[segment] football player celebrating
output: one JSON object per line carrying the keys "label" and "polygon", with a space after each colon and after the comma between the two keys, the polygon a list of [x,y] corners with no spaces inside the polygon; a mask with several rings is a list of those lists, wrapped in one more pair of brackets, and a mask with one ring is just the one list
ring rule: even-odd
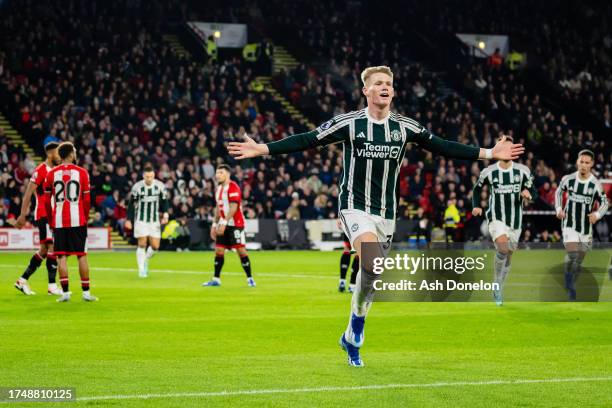
{"label": "football player celebrating", "polygon": [[399,170],[408,145],[412,144],[447,157],[469,160],[486,159],[511,160],[516,158],[525,150],[521,144],[499,142],[491,149],[484,149],[449,141],[434,135],[426,128],[414,120],[390,111],[391,104],[394,96],[393,74],[389,66],[368,67],[361,74],[363,85],[362,91],[367,101],[367,108],[339,115],[311,131],[266,144],[260,143],[245,135],[243,142],[230,142],[228,150],[237,160],[266,155],[285,154],[342,142],[344,168],[339,199],[339,213],[344,231],[360,259],[361,265],[356,287],[352,297],[348,326],[340,337],[339,344],[347,352],[349,365],[359,367],[363,366],[359,351],[364,342],[364,331],[365,319],[373,299],[375,277],[370,260],[377,255],[371,253],[364,259],[364,244],[367,249],[379,247],[384,251],[388,246],[380,243],[390,243],[395,229]]}

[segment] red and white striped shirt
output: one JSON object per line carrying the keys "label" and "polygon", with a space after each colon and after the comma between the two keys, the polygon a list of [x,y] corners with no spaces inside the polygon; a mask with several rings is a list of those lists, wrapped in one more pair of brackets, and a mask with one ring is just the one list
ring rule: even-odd
{"label": "red and white striped shirt", "polygon": [[36,221],[47,217],[47,207],[45,203],[46,196],[44,190],[44,186],[45,179],[48,173],[53,167],[49,166],[46,161],[37,166],[29,181],[37,186],[35,192],[36,200],[36,204],[35,208],[34,217]]}
{"label": "red and white striped shirt", "polygon": [[219,215],[221,218],[225,218],[230,211],[230,203],[234,202],[238,204],[238,208],[233,217],[229,220],[227,225],[240,228],[244,228],[245,223],[241,205],[241,192],[240,188],[236,182],[232,181],[226,185],[219,185],[216,192],[217,204]]}
{"label": "red and white striped shirt", "polygon": [[83,168],[73,164],[63,164],[54,168],[47,174],[44,185],[45,192],[47,196],[46,202],[48,214],[51,214],[49,221],[52,228],[65,228],[86,226],[87,224],[90,206],[90,184],[88,172]]}

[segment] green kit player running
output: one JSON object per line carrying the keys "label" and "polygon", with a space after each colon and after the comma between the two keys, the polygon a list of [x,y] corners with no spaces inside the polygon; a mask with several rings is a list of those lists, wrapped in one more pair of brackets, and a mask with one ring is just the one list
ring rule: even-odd
{"label": "green kit player running", "polygon": [[[595,163],[595,156],[593,152],[585,149],[579,152],[576,164],[577,171],[562,178],[555,195],[555,205],[557,217],[562,220],[562,232],[564,245],[566,250],[565,265],[565,284],[570,300],[576,300],[576,280],[580,272],[582,263],[587,251],[592,247],[592,240],[593,226],[606,214],[609,205],[607,197],[599,180],[590,172]],[[563,193],[567,191],[567,200],[563,206]],[[599,202],[599,207],[595,210],[595,202]]]}
{"label": "green kit player running", "polygon": [[[536,194],[533,184],[533,178],[529,169],[525,165],[506,160],[491,165],[483,169],[478,180],[473,189],[472,200],[473,208],[472,213],[475,217],[482,215],[481,200],[482,189],[485,185],[489,185],[488,207],[486,213],[489,231],[496,248],[496,255],[494,263],[495,281],[499,286],[499,290],[494,290],[495,303],[500,306],[503,304],[503,285],[510,268],[512,254],[517,249],[521,234],[523,200],[529,201],[533,200]],[[512,143],[513,139],[507,135],[504,143]]]}
{"label": "green kit player running", "polygon": [[[125,229],[133,229],[134,235],[138,242],[138,247],[136,252],[139,277],[144,278],[148,277],[148,265],[149,261],[157,252],[160,246],[161,232],[161,223],[168,223],[168,215],[167,211],[169,207],[168,195],[165,185],[160,181],[155,178],[155,173],[154,168],[148,164],[144,167],[143,174],[143,179],[134,184],[131,191],[127,212],[128,212],[128,218],[125,223]],[[163,214],[160,221],[160,212]]]}

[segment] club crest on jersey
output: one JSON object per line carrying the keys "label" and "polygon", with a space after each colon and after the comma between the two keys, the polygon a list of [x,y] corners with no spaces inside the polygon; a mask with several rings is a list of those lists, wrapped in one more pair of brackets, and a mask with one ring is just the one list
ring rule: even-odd
{"label": "club crest on jersey", "polygon": [[592,195],[593,193],[593,189],[591,188],[589,188],[587,192],[587,194]]}
{"label": "club crest on jersey", "polygon": [[519,176],[518,174],[514,176],[514,178],[515,182],[519,182],[520,180],[520,174]]}
{"label": "club crest on jersey", "polygon": [[320,129],[322,130],[326,130],[330,128],[332,126],[333,120],[330,120],[320,125]]}
{"label": "club crest on jersey", "polygon": [[396,129],[391,132],[391,137],[393,141],[400,141],[402,137],[400,131]]}
{"label": "club crest on jersey", "polygon": [[351,231],[354,232],[355,232],[359,229],[359,225],[356,223],[354,223],[351,227]]}

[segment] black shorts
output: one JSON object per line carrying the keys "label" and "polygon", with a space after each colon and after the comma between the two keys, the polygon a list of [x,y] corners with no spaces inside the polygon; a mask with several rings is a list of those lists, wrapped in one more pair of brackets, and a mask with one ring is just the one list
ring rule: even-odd
{"label": "black shorts", "polygon": [[42,218],[34,222],[37,227],[39,232],[39,240],[40,244],[47,243],[53,243],[53,234],[46,218]]}
{"label": "black shorts", "polygon": [[79,256],[86,255],[87,249],[86,241],[87,239],[87,226],[79,226],[81,227],[59,228],[54,229],[54,255],[74,255]]}
{"label": "black shorts", "polygon": [[217,235],[216,240],[215,246],[218,247],[230,249],[244,247],[246,242],[245,239],[244,228],[237,227],[231,226],[226,226],[225,231],[223,235]]}

